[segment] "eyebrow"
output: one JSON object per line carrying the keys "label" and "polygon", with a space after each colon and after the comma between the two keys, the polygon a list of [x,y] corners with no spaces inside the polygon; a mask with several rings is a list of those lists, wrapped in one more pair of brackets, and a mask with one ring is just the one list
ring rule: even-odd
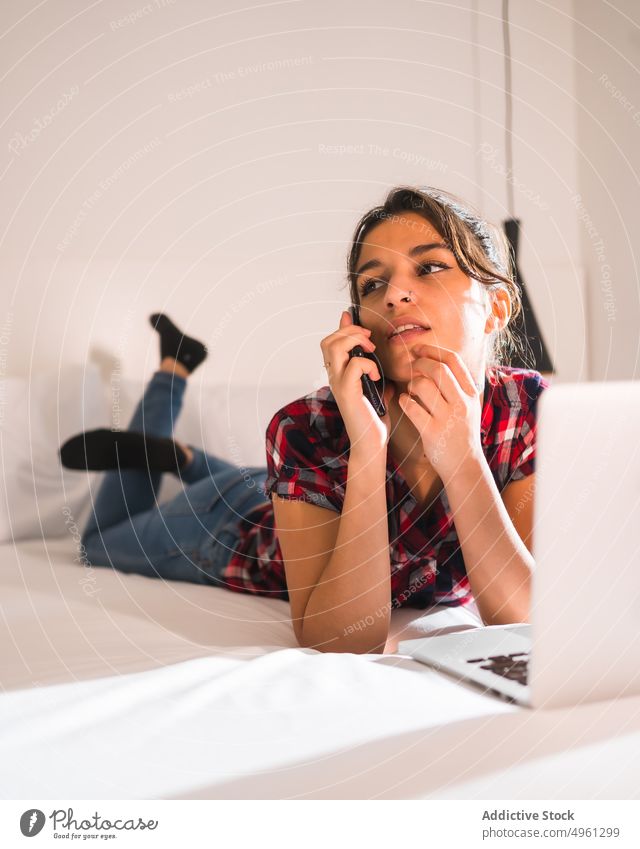
{"label": "eyebrow", "polygon": [[[408,256],[412,257],[432,249],[440,248],[449,249],[447,244],[440,242],[432,243],[418,245],[414,247],[409,251]],[[363,273],[371,268],[384,265],[383,264],[380,259],[373,259],[368,261],[357,270],[356,275],[357,276]]]}

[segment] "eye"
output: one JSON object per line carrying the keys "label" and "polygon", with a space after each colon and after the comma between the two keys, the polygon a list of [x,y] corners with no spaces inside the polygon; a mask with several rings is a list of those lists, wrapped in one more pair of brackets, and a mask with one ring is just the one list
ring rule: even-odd
{"label": "eye", "polygon": [[427,263],[424,263],[416,267],[416,272],[417,276],[423,276],[435,273],[429,269],[443,270],[449,268],[446,264],[438,262],[431,262]]}
{"label": "eye", "polygon": [[371,292],[372,290],[370,286],[375,283],[386,283],[386,281],[380,278],[369,278],[363,282],[361,289],[361,295],[365,296]]}
{"label": "eye", "polygon": [[[450,268],[447,264],[440,262],[428,262],[416,266],[416,276],[427,276],[440,271]],[[360,291],[361,296],[364,297],[379,287],[373,285],[379,283],[386,284],[387,280],[380,278],[369,278],[363,282]]]}

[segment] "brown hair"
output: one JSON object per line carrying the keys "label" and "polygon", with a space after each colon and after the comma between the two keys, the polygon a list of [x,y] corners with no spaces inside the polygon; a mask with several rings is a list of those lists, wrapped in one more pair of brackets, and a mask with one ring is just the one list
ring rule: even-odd
{"label": "brown hair", "polygon": [[452,252],[461,270],[481,283],[490,291],[500,288],[508,292],[511,302],[511,316],[508,325],[490,335],[487,368],[509,364],[512,353],[518,352],[526,363],[528,356],[511,326],[522,309],[520,291],[515,279],[513,258],[508,241],[502,231],[485,221],[468,205],[449,193],[429,187],[419,189],[401,186],[390,190],[382,205],[372,208],[361,218],[356,227],[348,257],[348,279],[352,304],[359,304],[360,300],[356,280],[356,270],[363,242],[370,230],[380,222],[394,218],[403,213],[415,212],[423,217],[436,229]]}

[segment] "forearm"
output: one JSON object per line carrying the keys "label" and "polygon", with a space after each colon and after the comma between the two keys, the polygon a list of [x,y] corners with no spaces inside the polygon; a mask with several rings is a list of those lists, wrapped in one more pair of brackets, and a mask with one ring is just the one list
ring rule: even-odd
{"label": "forearm", "polygon": [[531,577],[534,565],[533,557],[516,531],[506,509],[485,458],[481,457],[467,461],[445,486],[471,589],[484,624],[504,624],[528,621],[531,595]]}
{"label": "forearm", "polygon": [[382,653],[389,633],[390,615],[390,562],[385,482],[386,478],[386,454],[363,458],[352,452],[349,461],[345,497],[334,551],[307,603],[302,631],[304,645],[326,652]]}

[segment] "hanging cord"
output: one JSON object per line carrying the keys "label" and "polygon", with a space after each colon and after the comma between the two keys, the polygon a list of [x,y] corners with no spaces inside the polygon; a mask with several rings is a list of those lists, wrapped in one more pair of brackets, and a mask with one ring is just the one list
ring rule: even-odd
{"label": "hanging cord", "polygon": [[509,17],[509,0],[502,0],[503,45],[504,65],[505,116],[505,147],[507,171],[507,195],[508,215],[511,219],[515,218],[515,209],[513,179],[513,126],[512,103],[512,77]]}
{"label": "hanging cord", "polygon": [[[516,347],[510,364],[526,369],[533,368],[543,373],[554,373],[554,368],[544,342],[518,266],[518,252],[519,222],[515,216],[513,157],[512,68],[508,0],[502,0],[502,18],[504,69],[505,115],[504,119],[508,219],[503,226],[510,245],[515,281],[521,290],[522,310],[516,329],[517,337],[522,345],[519,351]],[[535,343],[535,353],[532,347],[531,342]]]}

